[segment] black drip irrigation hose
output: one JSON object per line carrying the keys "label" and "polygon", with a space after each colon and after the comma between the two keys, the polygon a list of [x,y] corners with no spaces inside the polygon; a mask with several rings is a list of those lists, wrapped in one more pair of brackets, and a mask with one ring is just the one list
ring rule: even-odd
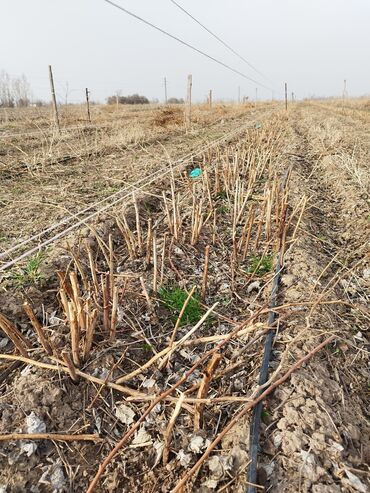
{"label": "black drip irrigation hose", "polygon": [[[283,264],[284,247],[281,241],[273,282],[269,307],[268,322],[269,331],[267,334],[264,349],[264,353],[260,371],[259,382],[260,387],[268,381],[268,372],[275,332],[273,328],[277,317],[277,313],[274,309],[277,304],[277,298]],[[249,453],[250,461],[247,478],[248,483],[246,493],[256,493],[257,489],[256,487],[258,474],[258,462],[259,442],[261,419],[262,415],[263,401],[261,401],[253,408],[250,429],[250,440]],[[286,172],[282,180],[281,189],[285,189],[291,171],[291,167]],[[257,395],[257,398],[263,392],[262,388]],[[282,219],[285,221],[285,217]],[[284,217],[286,212],[285,210]]]}
{"label": "black drip irrigation hose", "polygon": [[[247,493],[256,493],[256,489],[255,485],[257,481],[257,476],[258,472],[257,468],[258,462],[259,440],[263,401],[260,401],[253,409],[250,430],[250,445],[249,449],[250,463],[248,471],[248,482]],[[267,382],[268,376],[268,372],[275,331],[276,330],[272,329],[267,334],[264,349],[263,359],[260,371],[259,385],[263,385]],[[281,270],[281,257],[279,254],[278,258],[272,290],[269,315],[268,316],[268,326],[272,327],[276,319],[277,315],[273,310],[276,306],[278,289],[280,280]],[[256,397],[257,397],[264,391],[261,390]]]}

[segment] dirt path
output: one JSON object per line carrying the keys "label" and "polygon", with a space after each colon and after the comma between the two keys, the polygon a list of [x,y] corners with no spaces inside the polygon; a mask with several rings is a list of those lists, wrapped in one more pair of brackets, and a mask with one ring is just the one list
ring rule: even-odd
{"label": "dirt path", "polygon": [[[298,337],[298,346],[304,354],[322,334],[331,332],[338,334],[338,340],[325,357],[317,361],[314,368],[300,370],[291,380],[291,384],[276,393],[274,401],[269,404],[270,416],[265,435],[266,469],[271,475],[272,483],[271,491],[284,493],[291,492],[334,493],[356,491],[370,491],[369,472],[363,472],[370,460],[369,399],[369,308],[369,210],[356,180],[351,181],[345,171],[328,159],[329,145],[325,156],[319,145],[322,141],[321,115],[313,108],[300,107],[291,114],[290,161],[292,165],[291,188],[293,192],[293,201],[297,204],[303,195],[310,197],[297,242],[287,253],[282,295],[285,303],[307,300],[332,301],[333,305],[300,308],[286,326],[284,339],[291,341]],[[278,353],[280,345],[278,340],[276,348]],[[295,350],[295,358],[301,354]]]}

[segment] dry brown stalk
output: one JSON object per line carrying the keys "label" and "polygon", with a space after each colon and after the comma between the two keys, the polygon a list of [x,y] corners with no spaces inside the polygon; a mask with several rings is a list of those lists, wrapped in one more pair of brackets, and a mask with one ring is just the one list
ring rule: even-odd
{"label": "dry brown stalk", "polygon": [[143,277],[141,275],[140,280],[140,281],[142,289],[144,295],[150,312],[153,312],[154,310],[153,305],[152,303],[146,287],[145,284]]}
{"label": "dry brown stalk", "polygon": [[165,208],[165,210],[167,218],[169,231],[173,234],[174,234],[173,223],[172,225],[171,215],[168,207],[166,195],[164,191],[163,192],[162,191]]}
{"label": "dry brown stalk", "polygon": [[262,227],[262,225],[264,221],[264,217],[266,205],[266,202],[264,201],[262,209],[260,209],[260,216],[258,224],[257,230],[254,247],[255,251],[258,251],[259,244],[261,235]]}
{"label": "dry brown stalk", "polygon": [[69,251],[73,259],[78,271],[79,272],[84,286],[87,291],[88,288],[88,282],[85,273],[78,256],[75,253],[72,248],[69,248]]}
{"label": "dry brown stalk", "polygon": [[209,259],[209,255],[210,247],[208,244],[205,249],[205,261],[204,266],[203,277],[201,293],[201,299],[204,300],[206,294],[208,277]]}
{"label": "dry brown stalk", "polygon": [[165,259],[166,245],[168,233],[166,232],[163,237],[162,255],[161,260],[161,265],[160,280],[159,285],[162,286],[163,284],[164,275]]}
{"label": "dry brown stalk", "polygon": [[0,314],[0,327],[6,335],[13,343],[19,352],[22,356],[27,357],[28,353],[27,349],[32,348],[31,344],[17,329],[6,317]]}
{"label": "dry brown stalk", "polygon": [[111,342],[115,341],[116,335],[116,329],[118,318],[118,289],[114,284],[113,288],[112,303],[111,317],[110,334],[110,340]]}
{"label": "dry brown stalk", "polygon": [[70,322],[69,317],[68,302],[67,295],[64,289],[62,288],[60,288],[59,293],[60,301],[66,318],[68,322],[69,324]]}
{"label": "dry brown stalk", "polygon": [[110,332],[110,292],[109,288],[110,284],[109,279],[109,275],[108,273],[105,277],[102,273],[101,278],[101,282],[103,302],[103,325],[104,329],[107,334]]}
{"label": "dry brown stalk", "polygon": [[100,465],[98,470],[95,476],[91,482],[86,493],[92,493],[95,489],[95,488],[106,468],[119,451],[127,442],[140,426],[140,425],[157,404],[169,396],[181,385],[186,381],[193,372],[211,356],[225,346],[232,337],[236,333],[244,326],[253,322],[256,317],[260,315],[260,311],[266,307],[261,307],[256,313],[247,320],[240,324],[226,339],[219,343],[216,347],[205,353],[199,359],[176,383],[153,400],[141,417],[133,424]]}
{"label": "dry brown stalk", "polygon": [[80,356],[79,352],[80,334],[77,317],[75,306],[73,302],[68,302],[68,317],[70,324],[71,341],[72,355],[74,364],[78,367],[80,366]]}
{"label": "dry brown stalk", "polygon": [[110,233],[109,236],[108,242],[109,248],[109,270],[110,292],[113,297],[114,281],[114,273],[115,275],[114,268],[114,256],[113,243],[112,236]]}
{"label": "dry brown stalk", "polygon": [[86,324],[85,319],[85,315],[82,304],[81,299],[81,295],[79,286],[77,276],[75,272],[70,272],[70,279],[72,290],[73,296],[71,299],[74,305],[76,313],[79,331],[85,330]]}
{"label": "dry brown stalk", "polygon": [[156,234],[154,231],[153,236],[153,290],[155,294],[157,291],[157,287],[158,267],[157,248],[157,243]]}
{"label": "dry brown stalk", "polygon": [[[204,399],[208,393],[210,384],[216,370],[222,358],[221,353],[214,353],[211,359],[206,368],[202,381],[198,390],[197,399]],[[195,431],[199,430],[202,426],[203,416],[203,404],[196,404],[195,408],[194,423],[194,429]]]}
{"label": "dry brown stalk", "polygon": [[12,433],[10,434],[0,435],[0,441],[25,440],[42,440],[63,441],[67,442],[74,441],[89,441],[100,442],[104,440],[96,434],[87,434],[75,435],[69,434],[47,433],[22,434],[20,433]]}
{"label": "dry brown stalk", "polygon": [[137,242],[139,253],[142,253],[142,237],[140,221],[139,211],[135,193],[134,195],[133,193],[133,201],[135,212],[136,224]]}
{"label": "dry brown stalk", "polygon": [[62,351],[62,357],[68,369],[70,376],[73,381],[73,382],[77,383],[79,379],[76,372],[76,368],[74,365],[69,353],[66,351]]}
{"label": "dry brown stalk", "polygon": [[[220,397],[203,398],[193,397],[185,397],[182,404],[208,405],[210,406],[219,404],[232,403],[238,403],[251,402],[253,399],[249,396],[250,397],[230,396],[224,396]],[[153,395],[146,395],[142,397],[127,397],[127,401],[134,402],[148,402],[152,401],[155,396]],[[178,402],[178,398],[169,396],[162,400],[174,403]],[[192,414],[195,414],[194,410]]]}
{"label": "dry brown stalk", "polygon": [[183,477],[171,491],[171,493],[179,493],[187,482],[199,469],[204,462],[210,455],[211,453],[224,437],[246,413],[263,400],[279,386],[289,379],[290,375],[310,359],[318,352],[335,339],[335,336],[331,336],[291,366],[287,372],[280,378],[270,385],[256,398],[239,411],[223,430],[218,435],[207,448],[203,455],[196,463]]}
{"label": "dry brown stalk", "polygon": [[132,234],[128,227],[127,223],[124,216],[123,217],[124,221],[124,225],[117,216],[116,221],[116,222],[119,229],[126,243],[127,249],[131,260],[137,257],[136,256],[134,241],[132,237]]}
{"label": "dry brown stalk", "polygon": [[23,307],[32,324],[33,327],[39,339],[39,341],[48,355],[53,355],[53,349],[50,341],[42,326],[36,317],[34,313],[32,308],[27,301],[24,301]]}
{"label": "dry brown stalk", "polygon": [[215,208],[213,212],[213,218],[212,235],[212,245],[215,245],[217,236],[217,209]]}
{"label": "dry brown stalk", "polygon": [[[190,341],[186,341],[184,344],[185,347],[202,344],[206,344],[222,340],[227,337],[229,333],[222,334],[213,336],[208,336],[195,339],[191,339]],[[245,335],[258,329],[263,329],[264,325],[259,322],[245,329],[241,329],[234,337],[241,337]]]}
{"label": "dry brown stalk", "polygon": [[163,465],[166,465],[168,462],[170,447],[171,435],[178,416],[181,410],[185,396],[186,395],[182,393],[177,401],[174,411],[169,421],[167,428],[164,433],[164,445],[162,458],[163,460]]}
{"label": "dry brown stalk", "polygon": [[250,211],[250,216],[248,230],[246,239],[243,252],[243,261],[244,261],[247,255],[250,241],[252,230],[254,224],[255,214],[255,207],[252,206],[251,210]]}
{"label": "dry brown stalk", "polygon": [[57,273],[61,287],[70,298],[71,299],[73,298],[73,294],[71,285],[70,284],[67,279],[67,272],[59,271],[57,271]]}
{"label": "dry brown stalk", "polygon": [[[54,357],[50,358],[58,363],[58,365],[54,365],[40,362],[26,357],[15,355],[4,354],[0,354],[0,360],[4,360],[19,361],[23,362],[27,364],[35,366],[39,368],[70,374],[68,367],[61,361]],[[76,375],[89,381],[118,391],[126,395],[134,397],[147,397],[147,394],[142,393],[128,387],[124,386],[111,382],[106,382],[101,379],[88,374],[76,369]]]}
{"label": "dry brown stalk", "polygon": [[153,229],[152,220],[150,217],[148,220],[148,221],[147,243],[146,244],[146,263],[149,264],[151,259],[152,241]]}
{"label": "dry brown stalk", "polygon": [[99,311],[95,308],[89,315],[87,318],[87,323],[85,339],[84,344],[83,357],[84,361],[87,361],[90,355],[91,348],[92,346],[95,329],[97,320],[98,312]]}
{"label": "dry brown stalk", "polygon": [[88,255],[90,270],[94,288],[95,292],[95,295],[98,296],[99,294],[99,285],[97,276],[97,272],[96,263],[93,257],[92,251],[91,250],[88,244],[86,242],[86,250]]}

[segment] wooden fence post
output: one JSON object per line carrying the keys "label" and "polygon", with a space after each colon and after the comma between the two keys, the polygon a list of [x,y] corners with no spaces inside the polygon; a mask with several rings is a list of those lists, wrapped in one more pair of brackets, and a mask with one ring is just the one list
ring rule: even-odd
{"label": "wooden fence post", "polygon": [[192,75],[189,75],[188,78],[187,89],[186,110],[186,114],[185,118],[186,122],[186,129],[187,131],[191,130],[191,115],[192,95]]}
{"label": "wooden fence post", "polygon": [[60,132],[60,124],[58,110],[56,99],[54,81],[53,77],[52,68],[50,64],[49,66],[49,75],[51,91],[52,98],[54,110],[54,115],[55,123],[57,127],[58,131],[59,134]]}
{"label": "wooden fence post", "polygon": [[91,115],[90,110],[89,95],[89,91],[87,87],[85,90],[86,95],[87,111],[88,119],[91,124]]}

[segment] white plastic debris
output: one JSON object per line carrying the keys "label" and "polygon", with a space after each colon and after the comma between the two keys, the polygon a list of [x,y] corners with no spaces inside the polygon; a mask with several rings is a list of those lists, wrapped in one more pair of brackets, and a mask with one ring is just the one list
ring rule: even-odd
{"label": "white plastic debris", "polygon": [[56,311],[54,311],[49,315],[48,319],[49,325],[60,325],[64,322],[63,319],[60,318],[56,316]]}
{"label": "white plastic debris", "polygon": [[218,481],[216,480],[210,479],[203,483],[202,482],[202,486],[206,488],[212,489],[216,489],[218,485]]}
{"label": "white plastic debris", "polygon": [[123,404],[118,404],[115,409],[115,414],[118,419],[124,424],[129,425],[134,422],[135,412],[129,407]]}
{"label": "white plastic debris", "polygon": [[350,483],[353,488],[361,493],[367,493],[368,489],[366,485],[355,475],[351,472],[345,468],[345,472]]}
{"label": "white plastic debris", "polygon": [[257,291],[260,287],[261,284],[260,281],[255,281],[251,283],[250,283],[247,289],[247,293],[249,294],[253,291],[255,290]]}
{"label": "white plastic debris", "polygon": [[67,491],[66,482],[63,470],[61,464],[53,464],[53,465],[46,467],[40,479],[39,478],[39,483],[42,484],[50,485],[52,489],[53,493],[59,493]]}
{"label": "white plastic debris", "polygon": [[29,457],[35,453],[37,449],[37,444],[34,442],[30,442],[22,441],[20,447],[20,452],[26,454],[28,458]]}
{"label": "white plastic debris", "polygon": [[[5,338],[1,338],[0,341],[0,349],[2,349],[6,347],[9,341],[9,339]],[[1,493],[1,489],[0,488],[0,493]]]}
{"label": "white plastic debris", "polygon": [[164,443],[158,440],[154,442],[153,447],[156,452],[156,457],[153,468],[154,467],[161,461],[159,460],[161,460],[164,447]]}
{"label": "white plastic debris", "polygon": [[152,445],[152,440],[150,435],[145,429],[145,427],[141,427],[137,433],[136,432],[135,437],[132,442],[131,447],[144,447]]}
{"label": "white plastic debris", "polygon": [[200,453],[205,446],[205,443],[204,438],[198,435],[194,435],[196,436],[193,436],[188,447],[190,451],[194,452],[195,453]]}
{"label": "white plastic debris", "polygon": [[282,435],[280,433],[276,433],[273,437],[273,443],[276,448],[277,448],[281,445],[282,441]]}
{"label": "white plastic debris", "polygon": [[54,469],[50,476],[50,480],[51,484],[54,489],[54,493],[63,491],[65,488],[65,478],[62,467],[58,464]]}
{"label": "white plastic debris", "polygon": [[26,417],[26,429],[28,434],[46,433],[46,425],[43,420],[32,411],[30,415]]}
{"label": "white plastic debris", "polygon": [[32,371],[32,367],[31,365],[27,365],[23,370],[22,368],[21,375],[23,376],[27,376],[31,375]]}
{"label": "white plastic debris", "polygon": [[142,385],[143,388],[147,388],[150,389],[154,387],[155,387],[156,381],[153,379],[146,378],[143,382]]}
{"label": "white plastic debris", "polygon": [[3,485],[0,485],[0,493],[7,493],[7,487]]}
{"label": "white plastic debris", "polygon": [[181,448],[177,454],[177,460],[179,461],[180,465],[186,468],[189,466],[192,460],[192,458],[191,454],[186,454],[184,450],[182,449]]}
{"label": "white plastic debris", "polygon": [[222,456],[214,455],[208,460],[207,464],[211,473],[211,478],[209,479],[213,479],[220,480],[224,476],[226,472],[232,469],[233,463],[233,457],[231,456],[225,457],[227,456]]}

